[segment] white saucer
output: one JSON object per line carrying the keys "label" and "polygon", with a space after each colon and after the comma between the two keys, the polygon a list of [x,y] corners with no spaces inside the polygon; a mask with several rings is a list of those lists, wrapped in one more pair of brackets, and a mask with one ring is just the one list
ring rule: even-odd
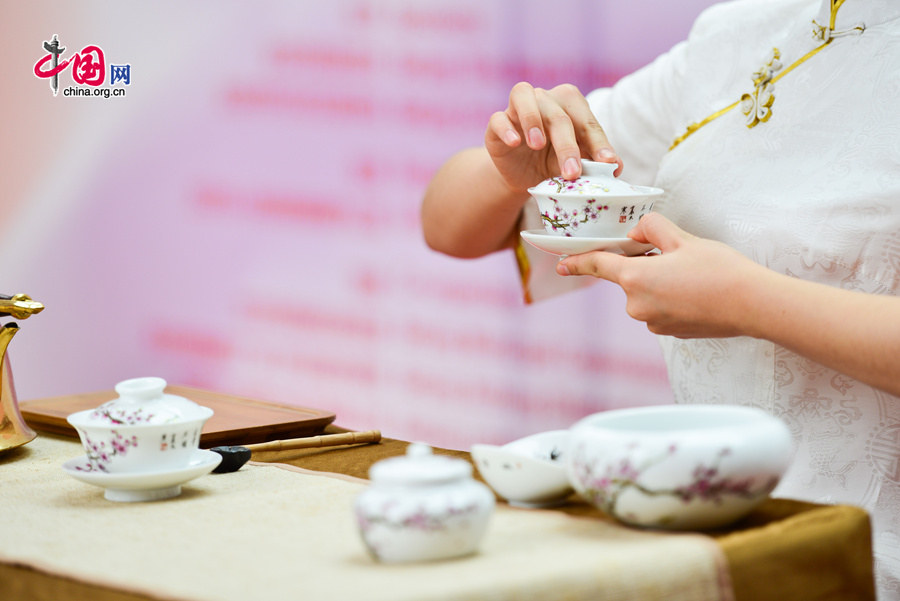
{"label": "white saucer", "polygon": [[85,483],[105,488],[104,498],[112,501],[132,502],[158,500],[178,496],[181,492],[181,485],[198,477],[209,473],[221,462],[222,456],[213,451],[198,449],[187,466],[172,470],[135,473],[109,473],[98,471],[91,471],[87,456],[66,461],[62,466],[63,470],[72,477]]}
{"label": "white saucer", "polygon": [[654,245],[638,243],[629,238],[600,238],[550,235],[543,228],[521,231],[522,238],[535,247],[545,252],[556,255],[572,255],[599,250],[630,256],[642,255],[654,249]]}

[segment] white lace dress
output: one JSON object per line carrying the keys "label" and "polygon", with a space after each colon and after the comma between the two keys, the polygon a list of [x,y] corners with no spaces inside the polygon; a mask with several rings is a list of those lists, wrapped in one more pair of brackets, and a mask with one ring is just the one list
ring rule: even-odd
{"label": "white lace dress", "polygon": [[[656,209],[693,234],[722,241],[774,271],[851,290],[890,295],[900,294],[900,2],[893,0],[847,0],[838,11],[834,31],[846,33],[775,82],[771,113],[753,106],[754,73],[768,65],[775,76],[823,42],[813,36],[814,24],[829,25],[830,0],[740,0],[712,7],[699,18],[688,41],[614,87],[589,93],[590,104],[625,162],[624,180],[663,187],[667,193]],[[873,517],[880,599],[900,599],[900,400],[765,341],[748,338],[684,340],[661,337],[676,402],[754,405],[783,418],[792,428],[797,450],[792,469],[775,494],[812,501],[849,503],[865,507]],[[700,128],[670,151],[669,146],[692,124],[739,100],[745,92],[751,95],[746,107],[739,105]],[[749,129],[747,123],[755,114],[768,119]],[[767,65],[777,48],[781,62]],[[757,92],[760,99],[773,92],[772,88]]]}

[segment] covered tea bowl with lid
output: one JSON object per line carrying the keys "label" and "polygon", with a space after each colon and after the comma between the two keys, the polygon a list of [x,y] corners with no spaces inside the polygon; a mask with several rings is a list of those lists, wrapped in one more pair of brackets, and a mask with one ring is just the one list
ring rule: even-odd
{"label": "covered tea bowl with lid", "polygon": [[67,420],[77,431],[87,455],[89,470],[112,473],[129,473],[170,470],[187,466],[199,446],[201,429],[214,412],[183,397],[165,393],[166,380],[156,377],[143,377],[123,381],[115,386],[118,397],[96,408],[77,412],[68,416]]}
{"label": "covered tea bowl with lid", "polygon": [[633,185],[613,176],[616,164],[589,161],[582,159],[582,176],[574,180],[566,180],[560,176],[550,178],[527,190],[537,203],[545,230],[551,235],[616,239],[625,238],[641,217],[653,209],[654,200],[664,192],[661,188]]}

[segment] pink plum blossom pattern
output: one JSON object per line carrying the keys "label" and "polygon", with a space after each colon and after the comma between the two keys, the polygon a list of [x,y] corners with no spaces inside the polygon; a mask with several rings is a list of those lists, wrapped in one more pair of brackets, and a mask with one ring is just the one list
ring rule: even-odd
{"label": "pink plum blossom pattern", "polygon": [[112,438],[107,446],[106,441],[97,442],[84,435],[84,445],[87,450],[87,455],[88,463],[86,467],[79,466],[75,469],[82,471],[97,471],[108,472],[107,467],[112,457],[124,455],[130,447],[137,447],[137,436],[126,437],[116,430],[111,430]]}
{"label": "pink plum blossom pattern", "polygon": [[770,493],[778,482],[776,477],[771,478],[761,486],[754,488],[754,478],[738,479],[720,476],[719,469],[722,459],[730,455],[730,449],[722,448],[711,465],[698,464],[692,472],[690,481],[684,485],[668,489],[652,489],[639,482],[643,473],[649,468],[660,464],[677,453],[677,445],[671,444],[663,456],[651,459],[640,465],[635,465],[631,458],[623,457],[616,465],[607,465],[601,473],[595,473],[592,463],[581,460],[579,452],[573,463],[576,477],[582,485],[589,500],[609,515],[619,518],[623,517],[617,509],[617,501],[626,490],[634,489],[648,496],[674,496],[686,504],[698,500],[721,504],[727,495],[750,499]]}
{"label": "pink plum blossom pattern", "polygon": [[581,224],[597,221],[600,217],[602,212],[609,210],[609,206],[600,203],[594,198],[587,199],[581,207],[567,211],[560,206],[558,199],[550,198],[553,203],[553,209],[541,213],[541,219],[551,226],[553,231],[560,231],[566,236],[571,236],[573,232],[577,230]]}
{"label": "pink plum blossom pattern", "polygon": [[570,181],[560,177],[553,177],[548,180],[548,184],[555,185],[557,189],[557,193],[565,193],[592,194],[600,192],[606,193],[610,191],[608,186],[594,182],[587,178],[577,178],[576,180]]}
{"label": "pink plum blossom pattern", "polygon": [[447,522],[453,518],[475,513],[479,507],[476,503],[457,508],[449,507],[442,513],[429,513],[425,508],[419,508],[414,512],[397,519],[392,520],[385,517],[389,511],[387,506],[378,514],[367,515],[361,511],[357,514],[358,522],[364,533],[376,525],[382,525],[392,528],[409,528],[426,531],[432,531],[443,530],[447,528]]}
{"label": "pink plum blossom pattern", "polygon": [[369,513],[362,510],[357,510],[357,520],[363,540],[368,549],[374,556],[378,557],[378,548],[370,539],[369,534],[373,528],[380,526],[392,529],[411,529],[426,532],[439,532],[447,529],[449,523],[453,520],[478,514],[479,505],[474,503],[460,507],[448,507],[444,512],[438,513],[430,512],[423,507],[417,508],[414,512],[392,519],[386,517],[390,512],[390,508],[395,502],[387,502],[377,513]]}
{"label": "pink plum blossom pattern", "polygon": [[121,409],[110,408],[108,403],[95,409],[91,414],[91,418],[98,419],[103,419],[114,425],[133,425],[143,423],[149,423],[153,417],[153,413],[144,413],[143,408],[140,407],[132,411],[128,411]]}

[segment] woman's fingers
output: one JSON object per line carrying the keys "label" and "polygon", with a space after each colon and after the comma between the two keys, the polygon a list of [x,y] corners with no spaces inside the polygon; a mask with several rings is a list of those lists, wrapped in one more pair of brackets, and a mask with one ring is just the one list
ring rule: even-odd
{"label": "woman's fingers", "polygon": [[536,95],[539,109],[549,131],[549,139],[554,149],[560,173],[567,179],[574,179],[581,174],[581,160],[582,153],[578,143],[572,118],[553,96],[544,90],[538,88]]}
{"label": "woman's fingers", "polygon": [[541,179],[558,174],[569,180],[579,177],[582,171],[581,157],[618,164],[617,173],[621,170],[621,162],[612,148],[602,128],[593,115],[586,100],[575,85],[564,84],[549,90],[534,87],[526,82],[520,82],[511,89],[506,110],[495,113],[490,118],[485,140],[489,153],[508,182],[516,186],[533,185],[524,173],[541,175]]}
{"label": "woman's fingers", "polygon": [[510,119],[508,114],[503,111],[493,113],[489,120],[488,127],[489,131],[506,145],[511,148],[517,147],[521,142],[521,137],[517,130],[517,126]]}
{"label": "woman's fingers", "polygon": [[[622,270],[628,257],[607,252],[590,252],[564,258],[557,264],[557,272],[561,275],[590,275],[622,285]],[[673,251],[680,247],[691,235],[681,229],[661,214],[651,212],[641,218],[638,224],[628,235],[637,242],[652,244],[664,253]]]}
{"label": "woman's fingers", "polygon": [[621,161],[612,147],[602,127],[596,119],[586,99],[577,87],[571,84],[562,84],[550,90],[549,94],[555,99],[570,118],[578,144],[581,150],[580,156],[599,162],[619,163],[617,171],[621,170]]}
{"label": "woman's fingers", "polygon": [[637,225],[629,232],[628,236],[637,242],[651,244],[664,253],[674,250],[680,246],[685,240],[692,236],[659,213],[652,212],[643,216]]}
{"label": "woman's fingers", "polygon": [[547,140],[544,128],[544,121],[540,109],[535,88],[526,82],[520,82],[511,89],[509,100],[509,106],[507,110],[510,120],[518,126],[524,136],[526,144],[533,150],[543,149],[546,144]]}
{"label": "woman's fingers", "polygon": [[[628,260],[633,260],[620,255],[607,252],[590,252],[564,258],[557,264],[557,272],[561,275],[588,275],[607,280],[622,285],[622,271]],[[676,250],[689,238],[693,237],[661,214],[651,212],[641,218],[638,224],[628,235],[637,242],[652,244],[664,253]]]}
{"label": "woman's fingers", "polygon": [[561,275],[588,275],[620,284],[620,274],[624,265],[625,257],[617,254],[606,252],[588,252],[583,254],[573,255],[561,259],[557,265],[557,272]]}
{"label": "woman's fingers", "polygon": [[599,123],[591,111],[588,103],[577,87],[571,84],[562,84],[550,90],[535,88],[526,82],[519,82],[510,91],[509,106],[505,112],[506,120],[497,119],[492,127],[495,134],[509,146],[517,144],[523,135],[526,143],[531,150],[542,150],[549,142],[556,156],[548,156],[548,160],[555,159],[559,172],[568,179],[573,179],[581,174],[581,157],[604,162],[618,163],[621,171],[621,163]]}

